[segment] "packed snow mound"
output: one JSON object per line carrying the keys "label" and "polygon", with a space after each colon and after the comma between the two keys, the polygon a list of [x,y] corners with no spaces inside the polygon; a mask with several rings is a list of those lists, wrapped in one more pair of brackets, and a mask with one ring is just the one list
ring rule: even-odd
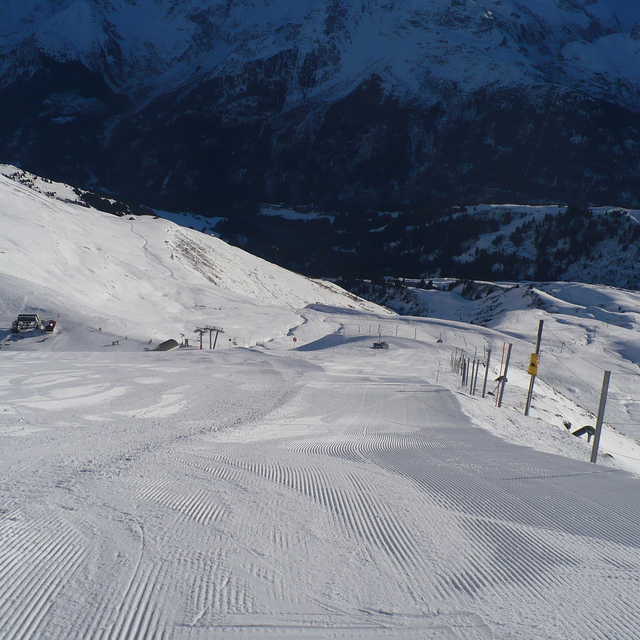
{"label": "packed snow mound", "polygon": [[262,339],[272,337],[269,327],[280,326],[283,334],[302,321],[294,311],[311,304],[321,304],[357,311],[383,311],[378,306],[360,299],[330,283],[315,281],[288,271],[229,245],[218,239],[152,216],[114,216],[73,202],[71,189],[47,182],[45,192],[37,179],[19,181],[6,177],[18,171],[5,165],[0,174],[0,217],[3,230],[0,240],[0,315],[6,328],[17,313],[34,310],[44,318],[62,316],[61,327],[77,322],[116,335],[156,340],[192,333],[194,327],[214,323],[230,329],[231,339],[237,333]]}

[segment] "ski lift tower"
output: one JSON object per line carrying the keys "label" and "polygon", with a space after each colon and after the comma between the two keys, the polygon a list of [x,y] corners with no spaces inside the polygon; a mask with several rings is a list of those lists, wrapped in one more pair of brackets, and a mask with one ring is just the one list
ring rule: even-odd
{"label": "ski lift tower", "polygon": [[200,347],[198,348],[202,349],[203,348],[202,344],[203,338],[203,334],[208,330],[205,328],[199,327],[201,328],[196,328],[194,332],[195,333],[199,334]]}
{"label": "ski lift tower", "polygon": [[[217,342],[218,336],[220,333],[224,333],[224,329],[216,326],[207,326],[203,328],[209,332],[210,340],[210,349],[215,349]],[[215,331],[215,338],[212,346],[212,335]]]}

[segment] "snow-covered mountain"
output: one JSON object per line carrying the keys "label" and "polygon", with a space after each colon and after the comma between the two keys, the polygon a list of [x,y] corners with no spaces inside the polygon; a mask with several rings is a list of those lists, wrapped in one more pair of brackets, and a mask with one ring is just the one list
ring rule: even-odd
{"label": "snow-covered mountain", "polygon": [[214,206],[265,201],[395,204],[470,195],[510,194],[531,197],[581,197],[616,204],[633,203],[639,178],[635,161],[640,102],[640,10],[627,0],[485,0],[319,1],[291,2],[199,0],[115,0],[7,0],[0,8],[0,101],[4,117],[0,130],[1,149],[6,161],[17,160],[44,174],[97,182],[146,203],[170,207],[185,202],[202,212]]}
{"label": "snow-covered mountain", "polygon": [[[213,238],[151,215],[109,214],[87,206],[83,192],[4,166],[0,186],[0,637],[21,640],[169,638],[173,640],[368,638],[473,639],[611,638],[633,640],[640,636],[640,407],[639,292],[571,283],[519,286],[501,282],[417,290],[431,317],[400,317],[329,285],[297,276]],[[595,424],[604,372],[611,375],[597,464],[589,463],[594,444],[586,436]],[[528,417],[523,411],[530,379],[527,369],[540,321],[544,321],[538,371]],[[55,328],[11,332],[11,323],[20,312],[56,320]],[[199,349],[193,330],[205,324],[224,328],[215,348]],[[165,337],[175,339],[170,351],[154,350]]]}
{"label": "snow-covered mountain", "polygon": [[[118,341],[118,350],[140,351],[170,338],[197,341],[195,328],[214,325],[225,329],[217,348],[252,347],[284,349],[295,347],[294,336],[304,344],[336,345],[345,341],[347,329],[361,337],[396,334],[400,325],[416,339],[419,328],[432,343],[446,335],[471,336],[482,349],[515,339],[522,342],[514,356],[515,363],[525,369],[536,326],[531,317],[545,318],[554,337],[546,348],[558,358],[566,343],[577,360],[568,383],[554,378],[555,391],[589,405],[593,386],[574,386],[580,367],[611,368],[624,374],[623,381],[613,382],[619,400],[618,418],[629,436],[640,442],[635,416],[635,392],[625,397],[621,386],[640,364],[634,344],[640,321],[638,292],[607,286],[553,282],[521,284],[435,278],[430,287],[408,279],[383,301],[390,306],[385,308],[352,294],[330,282],[301,276],[184,225],[198,220],[184,216],[181,225],[152,214],[108,213],[88,206],[84,192],[8,165],[0,165],[0,329],[4,328],[7,350],[103,352]],[[46,339],[10,335],[11,322],[21,313],[38,313],[42,320],[55,319],[59,324],[56,334]],[[541,414],[551,424],[558,423],[554,410],[573,421],[586,418],[571,402],[555,409],[546,394],[540,402]],[[549,215],[544,209],[522,207],[520,213],[512,206],[513,225]],[[402,318],[389,308],[415,315]],[[458,340],[468,350],[467,337]]]}
{"label": "snow-covered mountain", "polygon": [[[246,344],[273,338],[274,325],[278,327],[277,334],[283,336],[298,322],[297,309],[313,304],[365,311],[382,310],[375,305],[362,300],[327,282],[314,281],[276,266],[212,237],[153,216],[116,216],[87,207],[67,185],[47,181],[3,165],[0,169],[0,211],[3,231],[0,241],[0,270],[2,277],[0,312],[6,321],[24,311],[41,314],[42,319],[64,317],[65,322],[87,326],[99,342],[104,342],[107,335],[156,342],[167,338],[192,337],[195,328],[207,325],[221,326],[227,333],[226,339]],[[69,348],[64,339],[55,342]]]}
{"label": "snow-covered mountain", "polygon": [[489,85],[536,84],[548,82],[586,89],[593,98],[602,97],[639,108],[638,95],[632,88],[640,81],[638,62],[640,34],[640,11],[626,0],[505,2],[498,0],[477,2],[441,0],[403,0],[392,3],[376,0],[355,3],[342,0],[277,3],[261,0],[232,2],[217,0],[147,0],[110,2],[67,0],[7,0],[0,11],[4,74],[15,73],[25,61],[42,54],[61,62],[79,61],[92,71],[99,71],[110,86],[129,95],[146,94],[151,86],[164,93],[197,78],[242,73],[246,64],[265,61],[286,53],[291,73],[285,108],[329,92],[346,94],[376,72],[397,91],[404,85],[409,93],[437,97],[443,85],[458,84],[465,91],[473,91]]}

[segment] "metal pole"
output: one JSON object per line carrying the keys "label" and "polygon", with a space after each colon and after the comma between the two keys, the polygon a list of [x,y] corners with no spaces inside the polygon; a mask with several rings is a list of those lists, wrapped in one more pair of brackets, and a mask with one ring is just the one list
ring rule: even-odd
{"label": "metal pole", "polygon": [[600,439],[605,410],[610,376],[611,371],[605,371],[604,374],[600,401],[592,450],[590,462],[596,463],[597,459]]}
{"label": "metal pole", "polygon": [[498,402],[497,406],[501,408],[504,393],[504,389],[506,385],[507,379],[507,375],[512,347],[511,342],[508,346],[504,369],[502,376],[503,379],[501,381]]}
{"label": "metal pole", "polygon": [[486,394],[486,390],[488,377],[489,368],[491,355],[491,349],[488,349],[487,356],[485,373],[482,393],[482,397],[484,398]]}
{"label": "metal pole", "polygon": [[216,346],[219,333],[217,330],[216,333],[213,345],[213,349],[215,349]]}
{"label": "metal pole", "polygon": [[[528,416],[531,403],[532,399],[533,391],[535,380],[535,374],[531,376],[530,383],[528,392],[524,414],[526,416]],[[544,322],[545,321],[541,320],[539,322],[535,354],[539,356],[540,349],[541,339]]]}
{"label": "metal pole", "polygon": [[472,388],[472,395],[476,395],[477,385],[477,380],[479,372],[480,361],[479,358],[476,362],[476,366],[475,371]]}
{"label": "metal pole", "polygon": [[208,330],[210,339],[209,341],[210,343],[210,347],[208,348],[212,349],[212,330],[210,329]]}
{"label": "metal pole", "polygon": [[535,375],[530,375],[530,382],[526,401],[524,413],[525,416],[528,416],[531,403],[535,379]]}
{"label": "metal pole", "polygon": [[544,323],[544,320],[540,320],[539,325],[537,337],[536,347],[535,354],[539,354],[540,350],[541,340]]}

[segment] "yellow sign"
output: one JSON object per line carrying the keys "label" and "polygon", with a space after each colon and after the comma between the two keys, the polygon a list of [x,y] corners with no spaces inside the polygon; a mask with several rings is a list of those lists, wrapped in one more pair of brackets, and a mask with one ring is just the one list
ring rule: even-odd
{"label": "yellow sign", "polygon": [[530,358],[529,368],[528,369],[528,373],[533,376],[537,375],[539,358],[539,354],[533,353]]}

